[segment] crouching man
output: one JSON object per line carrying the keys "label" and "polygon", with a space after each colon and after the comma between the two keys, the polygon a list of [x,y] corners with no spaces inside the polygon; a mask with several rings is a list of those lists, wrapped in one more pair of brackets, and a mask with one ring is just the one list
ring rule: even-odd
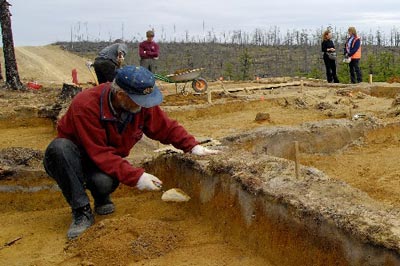
{"label": "crouching man", "polygon": [[155,84],[155,80],[152,73],[144,68],[131,65],[119,69],[112,83],[108,82],[92,88],[87,89],[75,96],[67,112],[59,121],[57,127],[58,136],[49,144],[45,152],[44,165],[47,173],[56,180],[65,198],[72,210],[72,221],[67,234],[68,239],[76,238],[95,222],[86,188],[90,191],[94,200],[94,212],[101,216],[114,212],[115,207],[109,195],[122,183],[129,186],[134,186],[140,190],[160,190],[162,183],[158,178],[144,171],[144,169],[132,166],[124,157],[128,156],[131,149],[142,138],[143,134],[152,139],[157,140],[164,144],[171,144],[178,149],[198,155],[208,155],[220,152],[206,148],[198,144],[194,137],[190,134],[177,121],[171,120],[159,106],[163,99],[160,91]]}

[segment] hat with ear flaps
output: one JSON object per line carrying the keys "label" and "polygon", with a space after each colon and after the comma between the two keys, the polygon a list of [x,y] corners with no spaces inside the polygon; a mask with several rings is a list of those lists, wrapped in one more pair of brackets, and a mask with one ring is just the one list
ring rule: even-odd
{"label": "hat with ear flaps", "polygon": [[153,73],[147,69],[141,66],[129,65],[121,68],[116,71],[115,81],[118,86],[125,91],[132,100],[137,104],[142,107],[148,108],[159,105],[162,102],[163,98],[162,94],[159,89],[155,84],[155,79]]}

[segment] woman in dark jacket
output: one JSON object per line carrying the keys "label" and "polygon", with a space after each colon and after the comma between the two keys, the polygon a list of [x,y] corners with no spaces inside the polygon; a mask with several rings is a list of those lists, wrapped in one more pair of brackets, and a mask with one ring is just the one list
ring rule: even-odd
{"label": "woman in dark jacket", "polygon": [[334,44],[332,40],[332,33],[328,30],[326,30],[323,34],[322,38],[322,42],[321,46],[323,54],[323,59],[325,64],[326,70],[327,81],[330,83],[334,82],[335,83],[339,83],[339,80],[336,73],[336,59],[331,59],[328,54],[330,52],[335,52],[335,48]]}

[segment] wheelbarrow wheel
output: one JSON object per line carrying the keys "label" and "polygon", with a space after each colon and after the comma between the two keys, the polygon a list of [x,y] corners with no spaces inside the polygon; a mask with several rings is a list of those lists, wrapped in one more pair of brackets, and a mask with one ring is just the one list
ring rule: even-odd
{"label": "wheelbarrow wheel", "polygon": [[201,78],[196,78],[198,79],[193,80],[192,85],[193,90],[198,93],[205,93],[207,91],[208,85],[207,81],[205,79]]}

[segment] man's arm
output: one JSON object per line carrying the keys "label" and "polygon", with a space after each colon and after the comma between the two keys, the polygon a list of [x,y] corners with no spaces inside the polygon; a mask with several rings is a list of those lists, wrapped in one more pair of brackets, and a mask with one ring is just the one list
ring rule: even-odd
{"label": "man's arm", "polygon": [[145,46],[143,42],[139,44],[139,55],[141,58],[145,58],[146,56]]}
{"label": "man's arm", "polygon": [[159,56],[159,46],[158,44],[153,42],[152,47],[154,47],[154,49],[149,49],[151,50],[147,52],[147,55],[151,57],[152,58],[160,57]]}
{"label": "man's arm", "polygon": [[80,110],[74,115],[72,117],[75,129],[75,134],[79,139],[80,145],[82,145],[90,159],[105,173],[116,178],[123,183],[130,186],[135,186],[140,176],[144,173],[144,169],[134,167],[127,161],[117,154],[116,150],[113,146],[108,146],[107,135],[105,128],[103,127],[97,114],[90,114],[91,110],[80,108]]}
{"label": "man's arm", "polygon": [[159,141],[164,144],[172,144],[176,148],[181,150],[185,152],[190,152],[192,148],[198,144],[194,136],[188,133],[186,129],[176,121],[169,118],[165,112],[158,106],[150,108],[149,107],[146,111],[143,131],[148,137]]}

